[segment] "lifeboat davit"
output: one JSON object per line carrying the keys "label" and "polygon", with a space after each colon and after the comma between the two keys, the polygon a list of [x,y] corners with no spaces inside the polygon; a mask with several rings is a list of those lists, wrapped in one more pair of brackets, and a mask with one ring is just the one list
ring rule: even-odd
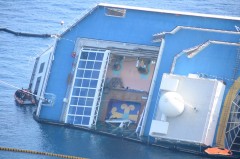
{"label": "lifeboat davit", "polygon": [[20,89],[16,91],[14,95],[15,100],[17,104],[22,105],[35,105],[36,103],[36,101],[34,97],[30,91],[31,90],[25,89]]}

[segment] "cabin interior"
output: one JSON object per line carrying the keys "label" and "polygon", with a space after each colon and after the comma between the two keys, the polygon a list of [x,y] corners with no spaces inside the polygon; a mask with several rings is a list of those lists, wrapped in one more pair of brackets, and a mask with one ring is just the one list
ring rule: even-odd
{"label": "cabin interior", "polygon": [[151,56],[142,58],[137,55],[133,56],[124,56],[116,52],[111,54],[106,74],[105,82],[98,116],[98,122],[112,125],[117,127],[130,126],[135,129],[141,117],[141,115],[147,103],[148,95],[155,67],[156,58]]}

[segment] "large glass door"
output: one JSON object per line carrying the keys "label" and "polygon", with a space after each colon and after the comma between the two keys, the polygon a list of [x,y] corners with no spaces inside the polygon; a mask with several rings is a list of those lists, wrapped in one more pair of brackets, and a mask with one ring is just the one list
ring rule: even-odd
{"label": "large glass door", "polygon": [[106,70],[109,58],[109,51],[104,50],[90,49],[86,49],[82,48],[78,57],[78,60],[75,72],[74,71],[73,83],[70,92],[70,100],[68,104],[67,113],[65,120],[65,122],[71,124],[75,125],[91,127],[94,122],[96,122],[98,107],[101,99],[102,89],[106,72]]}

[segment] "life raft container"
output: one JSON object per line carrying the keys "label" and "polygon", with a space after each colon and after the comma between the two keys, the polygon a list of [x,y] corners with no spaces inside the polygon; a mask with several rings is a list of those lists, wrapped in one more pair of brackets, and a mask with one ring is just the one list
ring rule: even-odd
{"label": "life raft container", "polygon": [[207,154],[212,155],[216,155],[231,156],[232,154],[232,152],[230,150],[222,148],[216,147],[212,147],[210,148],[206,148],[208,149],[204,150]]}

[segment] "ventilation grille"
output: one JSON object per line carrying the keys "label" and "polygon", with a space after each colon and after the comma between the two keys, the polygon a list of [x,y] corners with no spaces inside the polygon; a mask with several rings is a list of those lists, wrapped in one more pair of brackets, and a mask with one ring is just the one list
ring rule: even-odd
{"label": "ventilation grille", "polygon": [[106,9],[105,7],[105,14],[108,16],[121,17],[125,17],[126,13],[126,9],[118,8],[111,8],[107,7]]}

